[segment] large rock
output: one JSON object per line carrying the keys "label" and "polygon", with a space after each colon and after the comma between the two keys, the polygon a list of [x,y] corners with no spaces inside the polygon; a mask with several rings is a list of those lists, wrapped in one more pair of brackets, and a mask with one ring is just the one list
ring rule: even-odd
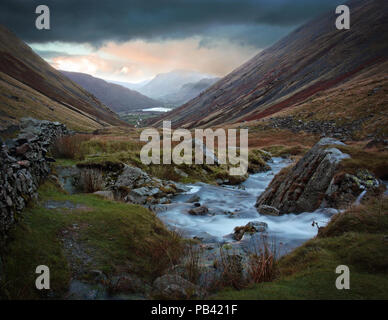
{"label": "large rock", "polygon": [[257,209],[264,205],[273,207],[279,210],[280,214],[308,212],[313,211],[319,207],[325,197],[326,192],[335,174],[340,161],[350,156],[343,153],[332,145],[345,145],[341,142],[331,138],[323,138],[301,159],[298,162],[286,175],[282,174],[277,175],[263,193],[259,197],[256,204]]}
{"label": "large rock", "polygon": [[167,274],[160,277],[155,280],[153,284],[153,296],[174,299],[182,299],[197,298],[202,296],[200,288],[192,283],[186,280],[178,275],[171,275]]}
{"label": "large rock", "polygon": [[144,205],[153,205],[161,203],[168,203],[170,198],[181,190],[178,185],[171,181],[161,180],[150,176],[145,172],[138,168],[125,165],[123,169],[113,185],[112,189],[115,190],[115,198],[123,199],[124,201]]}
{"label": "large rock", "polygon": [[113,192],[108,190],[103,190],[105,191],[97,191],[93,193],[99,196],[108,200],[114,200],[114,196]]}
{"label": "large rock", "polygon": [[115,185],[119,187],[123,187],[123,186],[127,187],[131,189],[142,186],[151,180],[150,178],[145,172],[138,168],[125,165],[125,166],[122,173],[121,174],[118,178]]}

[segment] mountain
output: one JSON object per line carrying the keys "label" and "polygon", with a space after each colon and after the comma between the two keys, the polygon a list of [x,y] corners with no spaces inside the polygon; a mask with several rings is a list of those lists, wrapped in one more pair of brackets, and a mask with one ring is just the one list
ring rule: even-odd
{"label": "mountain", "polygon": [[[380,0],[357,0],[347,3],[351,13],[351,25],[349,30],[337,30],[335,26],[335,9],[303,25],[269,48],[265,49],[253,58],[226,76],[197,97],[186,104],[166,114],[152,123],[159,126],[164,118],[172,121],[174,127],[201,127],[262,119],[300,104],[307,103],[312,96],[317,96],[350,80],[356,79],[361,73],[366,74],[374,68],[380,75],[387,72],[388,40],[387,34],[388,24],[388,1]],[[342,103],[346,91],[336,95],[338,100],[330,104]],[[353,105],[348,105],[348,113]],[[353,99],[354,104],[360,99]],[[310,109],[314,106],[309,104]]]}
{"label": "mountain", "polygon": [[83,130],[91,130],[113,125],[128,125],[119,119],[117,115],[95,97],[52,67],[35,53],[32,49],[6,28],[0,24],[0,127],[5,128],[10,124],[16,124],[21,117],[30,116],[40,119],[59,121],[69,126],[69,128]]}
{"label": "mountain", "polygon": [[219,78],[205,78],[195,82],[187,83],[183,85],[176,91],[167,95],[160,97],[159,99],[164,102],[172,105],[179,106],[185,103],[194,98],[209,87],[219,80]]}
{"label": "mountain", "polygon": [[61,72],[66,76],[89,92],[96,96],[99,100],[108,106],[114,111],[118,113],[131,111],[146,108],[159,107],[163,105],[162,103],[147,97],[136,91],[124,87],[120,85],[108,82],[102,79],[96,78],[90,75],[82,73],[62,71]]}
{"label": "mountain", "polygon": [[165,96],[176,93],[182,86],[189,83],[197,82],[210,76],[196,72],[183,70],[175,70],[170,72],[156,75],[154,78],[145,85],[137,89],[139,92],[145,95],[155,99],[159,99]]}
{"label": "mountain", "polygon": [[144,86],[152,80],[150,78],[149,80],[145,80],[140,82],[134,83],[118,81],[111,80],[107,80],[108,82],[120,85],[121,86],[125,87],[132,90],[137,90],[142,87]]}

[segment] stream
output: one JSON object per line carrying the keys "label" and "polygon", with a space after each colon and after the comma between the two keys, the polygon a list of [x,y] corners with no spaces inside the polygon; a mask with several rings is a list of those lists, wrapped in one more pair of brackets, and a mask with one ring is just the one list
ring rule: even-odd
{"label": "stream", "polygon": [[[336,209],[322,208],[315,211],[298,214],[287,214],[279,216],[260,215],[254,206],[258,197],[265,189],[277,173],[283,168],[291,164],[291,160],[280,158],[273,158],[269,164],[271,168],[270,171],[253,174],[239,186],[217,186],[204,183],[187,184],[189,191],[174,197],[171,204],[165,206],[163,210],[158,213],[158,217],[171,229],[179,231],[186,238],[198,237],[205,243],[217,244],[221,245],[227,243],[231,244],[247,251],[260,236],[260,232],[252,235],[246,235],[239,241],[234,240],[232,236],[235,227],[244,226],[250,222],[263,222],[269,225],[266,232],[269,238],[276,242],[277,246],[281,246],[281,254],[285,254],[317,234],[317,227],[312,226],[313,221],[317,221],[320,227],[326,225],[332,215],[338,212]],[[199,198],[198,202],[209,209],[209,215],[199,216],[190,215],[188,211],[194,207],[194,203],[186,203],[195,196]]]}

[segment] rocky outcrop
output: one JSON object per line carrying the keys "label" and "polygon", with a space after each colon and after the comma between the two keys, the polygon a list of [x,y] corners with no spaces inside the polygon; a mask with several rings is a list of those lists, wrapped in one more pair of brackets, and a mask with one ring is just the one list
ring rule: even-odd
{"label": "rocky outcrop", "polygon": [[177,193],[183,191],[179,185],[171,181],[163,180],[150,176],[139,168],[124,165],[124,168],[111,189],[115,192],[115,197],[128,202],[144,205],[165,204],[170,203],[170,199]]}
{"label": "rocky outcrop", "polygon": [[20,132],[16,139],[9,139],[4,142],[0,140],[1,151],[0,154],[0,240],[4,240],[9,229],[18,219],[21,212],[29,200],[37,197],[37,189],[43,178],[47,177],[50,171],[50,167],[49,163],[55,160],[47,156],[48,149],[51,143],[57,138],[68,133],[66,126],[57,122],[42,121],[29,118],[21,120]]}
{"label": "rocky outcrop", "polygon": [[267,214],[266,209],[270,205],[272,211],[277,209],[280,214],[292,213],[311,212],[320,207],[330,207],[342,209],[355,202],[363,191],[369,191],[378,192],[382,184],[373,175],[365,171],[360,171],[357,176],[343,173],[339,170],[339,163],[350,156],[341,152],[335,145],[345,145],[341,142],[331,138],[323,138],[292,168],[279,173],[272,181],[265,191],[259,197],[256,204],[259,213],[263,214]]}

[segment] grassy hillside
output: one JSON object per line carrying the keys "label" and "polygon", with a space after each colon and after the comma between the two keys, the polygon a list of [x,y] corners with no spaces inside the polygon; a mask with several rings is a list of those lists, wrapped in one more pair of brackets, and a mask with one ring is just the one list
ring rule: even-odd
{"label": "grassy hillside", "polygon": [[[64,115],[70,112],[80,114],[81,126],[100,127],[112,125],[127,125],[120,120],[114,112],[100,102],[91,94],[80,87],[53,68],[41,58],[29,47],[4,27],[0,25],[0,56],[1,90],[2,94],[1,98],[4,103],[0,107],[0,117],[4,126],[5,121],[15,122],[20,117],[22,109],[26,111],[21,115],[29,117],[28,106],[22,100],[28,100],[26,97],[35,101],[35,114],[40,115],[47,113],[54,117],[58,114],[56,120],[67,120],[71,127],[76,127],[80,125],[76,121],[72,121],[74,117]],[[54,104],[59,112],[47,112],[47,104]],[[46,97],[46,105],[40,105],[43,96]],[[7,105],[17,105],[16,111],[13,107],[6,108]],[[18,95],[6,94],[6,91],[11,91]],[[15,100],[9,104],[10,99]],[[20,98],[20,104],[17,103]]]}
{"label": "grassy hillside", "polygon": [[135,110],[164,106],[161,102],[152,99],[136,91],[124,87],[117,84],[110,83],[104,80],[90,76],[90,75],[82,73],[61,71],[63,74],[89,92],[93,94],[101,101],[108,106],[114,111],[118,113],[124,113]]}
{"label": "grassy hillside", "polygon": [[[347,3],[352,13],[352,25],[349,31],[337,30],[334,23],[335,15],[333,10],[303,25],[226,76],[197,97],[181,107],[163,115],[160,119],[152,122],[156,125],[160,125],[163,119],[172,120],[175,127],[183,126],[191,128],[198,127],[204,127],[263,119],[307,101],[315,94],[319,93],[325,96],[327,90],[334,88],[352,79],[367,70],[372,74],[384,76],[385,65],[388,55],[388,49],[384,31],[387,27],[388,5],[386,1],[374,0],[354,0]],[[335,94],[340,97],[340,91]],[[351,104],[346,106],[351,109]]]}
{"label": "grassy hillside", "polygon": [[86,114],[65,107],[61,104],[53,100],[41,93],[11,77],[0,71],[0,90],[2,94],[0,96],[0,129],[8,127],[11,124],[17,124],[19,119],[23,117],[30,116],[37,119],[44,119],[52,121],[59,121],[74,130],[85,132],[86,131],[92,131],[102,127],[100,123],[97,122],[92,118]]}
{"label": "grassy hillside", "polygon": [[318,120],[319,121],[326,121],[333,120],[339,126],[359,120],[364,120],[361,129],[357,133],[357,139],[364,139],[371,135],[383,137],[388,135],[388,116],[387,105],[388,79],[382,70],[388,70],[388,61],[379,65],[366,69],[350,80],[334,88],[321,92],[315,94],[305,101],[291,108],[275,114],[280,117],[292,115],[296,119],[300,119],[304,121]]}

